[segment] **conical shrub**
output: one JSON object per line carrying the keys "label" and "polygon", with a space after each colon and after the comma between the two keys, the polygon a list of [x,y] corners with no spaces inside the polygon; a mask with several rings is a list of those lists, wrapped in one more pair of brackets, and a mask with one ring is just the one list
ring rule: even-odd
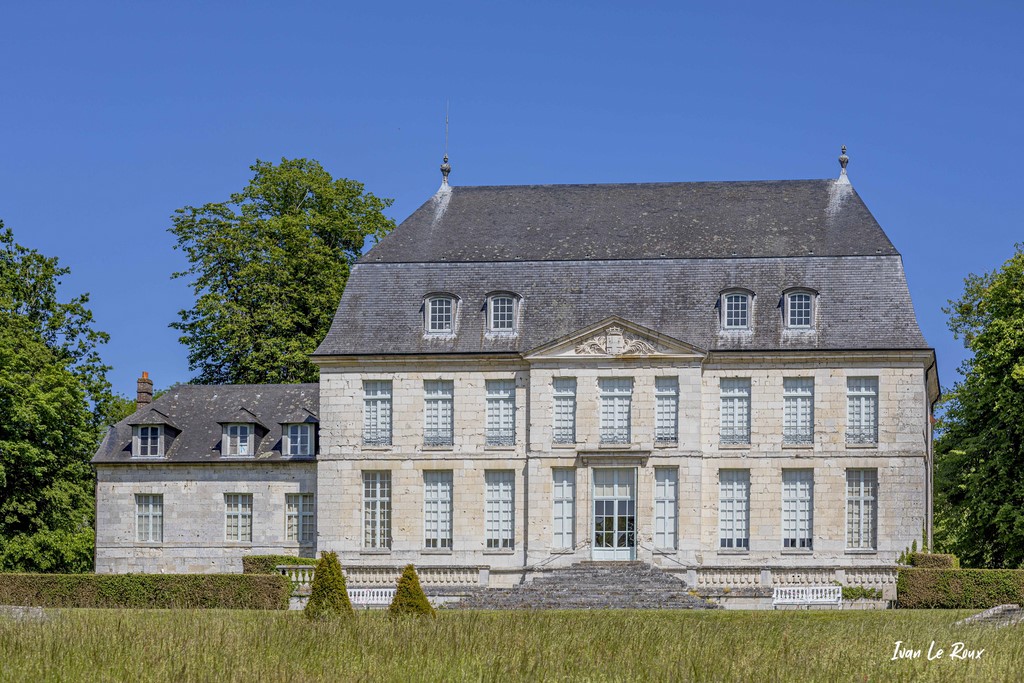
{"label": "conical shrub", "polygon": [[390,616],[413,615],[423,615],[436,616],[435,610],[428,600],[422,588],[414,566],[410,564],[405,567],[397,585],[397,590],[388,610]]}
{"label": "conical shrub", "polygon": [[348,596],[345,580],[336,553],[332,552],[324,552],[316,566],[310,597],[304,609],[305,616],[310,619],[326,619],[352,615],[354,611]]}

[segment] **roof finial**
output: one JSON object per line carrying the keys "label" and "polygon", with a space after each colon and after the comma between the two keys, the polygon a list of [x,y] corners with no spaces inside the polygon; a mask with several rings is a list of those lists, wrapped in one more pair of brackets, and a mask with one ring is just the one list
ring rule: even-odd
{"label": "roof finial", "polygon": [[844,145],[842,145],[841,150],[841,154],[838,159],[841,166],[841,176],[847,176],[847,170],[846,170],[849,160],[849,158],[846,153],[848,148]]}
{"label": "roof finial", "polygon": [[449,126],[449,106],[450,104],[446,99],[445,135],[445,148],[443,162],[440,168],[443,177],[442,186],[448,186],[448,176],[451,170],[451,167],[449,163],[448,150]]}

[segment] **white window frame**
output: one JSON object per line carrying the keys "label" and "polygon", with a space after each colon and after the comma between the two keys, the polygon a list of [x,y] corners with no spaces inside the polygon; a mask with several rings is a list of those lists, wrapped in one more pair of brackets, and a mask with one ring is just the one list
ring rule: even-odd
{"label": "white window frame", "polygon": [[427,334],[436,335],[454,335],[457,309],[457,300],[454,296],[438,294],[428,297],[424,304],[424,329]]}
{"label": "white window frame", "polygon": [[749,551],[750,509],[750,469],[719,469],[719,548],[727,550]]}
{"label": "white window frame", "polygon": [[814,496],[814,478],[813,469],[782,469],[782,550],[813,550],[813,518]]}
{"label": "white window frame", "polygon": [[805,445],[814,443],[814,377],[783,377],[783,443],[789,445]]}
{"label": "white window frame", "polygon": [[851,468],[846,470],[846,542],[847,550],[858,551],[877,551],[878,503],[878,468]]}
{"label": "white window frame", "polygon": [[315,522],[315,506],[314,493],[286,493],[285,500],[286,517],[285,524],[286,540],[303,544],[315,542],[316,529]]}
{"label": "white window frame", "polygon": [[309,456],[313,454],[313,448],[314,436],[312,424],[308,423],[291,423],[284,426],[285,446],[283,450],[283,454],[290,457],[296,457]]}
{"label": "white window frame", "polygon": [[391,380],[363,380],[364,402],[364,412],[362,442],[364,446],[391,446],[393,435],[393,384]]}
{"label": "white window frame", "polygon": [[428,550],[452,550],[453,540],[453,470],[425,470],[424,474],[424,547]]}
{"label": "white window frame", "polygon": [[879,429],[878,421],[879,383],[878,377],[848,377],[847,382],[847,419],[846,440],[847,444],[877,445]]}
{"label": "white window frame", "polygon": [[144,458],[163,457],[164,453],[163,444],[164,429],[162,425],[155,424],[153,425],[139,425],[134,428],[134,440],[132,453],[133,457]]}
{"label": "white window frame", "polygon": [[509,293],[497,293],[488,297],[487,304],[487,331],[497,334],[516,334],[517,330],[518,297]]}
{"label": "white window frame", "polygon": [[747,291],[730,290],[722,293],[720,300],[721,327],[725,330],[751,330],[751,321],[753,296]]}
{"label": "white window frame", "polygon": [[674,467],[654,467],[655,483],[654,501],[655,505],[654,524],[654,548],[673,550],[677,547],[678,470]]}
{"label": "white window frame", "polygon": [[575,468],[552,468],[553,490],[553,537],[552,544],[554,549],[570,550],[575,548],[575,542],[576,472]]}
{"label": "white window frame", "polygon": [[661,444],[673,444],[678,442],[679,412],[679,383],[677,377],[655,377],[655,442]]}
{"label": "white window frame", "polygon": [[253,495],[249,493],[224,493],[225,511],[225,541],[237,543],[252,543],[253,535]]}
{"label": "white window frame", "polygon": [[552,384],[553,406],[552,441],[556,444],[575,444],[577,440],[576,431],[576,403],[577,381],[575,377],[565,377],[561,378],[554,378]]}
{"label": "white window frame", "polygon": [[605,377],[598,380],[600,396],[599,427],[601,444],[631,444],[631,418],[633,379],[629,377]]}
{"label": "white window frame", "polygon": [[137,493],[135,497],[136,511],[136,541],[140,543],[163,543],[163,494]]}
{"label": "white window frame", "polygon": [[485,546],[487,550],[514,550],[515,510],[515,474],[513,470],[485,470]]}
{"label": "white window frame", "polygon": [[485,380],[486,408],[485,442],[487,446],[515,446],[515,439],[516,404],[515,399],[515,381],[511,379]]}
{"label": "white window frame", "polygon": [[815,295],[811,292],[804,290],[798,290],[785,294],[784,299],[784,308],[786,327],[792,329],[800,329],[807,330],[814,327],[814,313]]}
{"label": "white window frame", "polygon": [[450,380],[424,380],[424,446],[451,447],[454,443],[454,382]]}
{"label": "white window frame", "polygon": [[749,445],[751,433],[751,378],[726,378],[722,377],[720,381],[720,444],[727,445]]}
{"label": "white window frame", "polygon": [[[224,425],[222,438],[223,448],[223,455],[233,457],[252,457],[254,454],[254,441],[253,437],[254,433],[254,425],[250,423],[233,423]],[[245,441],[242,440],[242,430],[245,429]]]}
{"label": "white window frame", "polygon": [[363,548],[369,550],[390,550],[392,541],[391,529],[392,515],[392,479],[390,471],[362,471],[364,497],[363,502]]}

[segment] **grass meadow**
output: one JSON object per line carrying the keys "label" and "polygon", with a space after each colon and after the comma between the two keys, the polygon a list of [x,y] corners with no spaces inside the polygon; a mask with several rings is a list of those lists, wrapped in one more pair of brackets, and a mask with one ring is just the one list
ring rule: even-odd
{"label": "grass meadow", "polygon": [[[142,610],[52,610],[50,620],[39,622],[0,619],[0,681],[402,681],[943,681],[1024,681],[1024,626],[999,629],[978,626],[953,628],[953,622],[971,613],[967,611],[711,611],[441,612],[435,620],[415,618],[391,622],[382,612],[366,612],[346,621],[309,623],[297,612]],[[979,659],[954,659],[949,655],[956,641],[971,650],[985,649]],[[919,658],[892,660],[897,639],[920,654]],[[927,660],[931,642],[945,651],[942,657]]]}

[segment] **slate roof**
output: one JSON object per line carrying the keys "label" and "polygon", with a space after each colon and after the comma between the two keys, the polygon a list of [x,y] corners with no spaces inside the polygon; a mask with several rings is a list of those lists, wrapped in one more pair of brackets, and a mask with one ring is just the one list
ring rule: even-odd
{"label": "slate roof", "polygon": [[[188,463],[211,462],[312,461],[316,457],[301,457],[283,456],[281,452],[282,424],[314,421],[319,412],[319,384],[243,385],[182,385],[173,387],[142,410],[111,427],[92,461],[97,464],[118,463],[163,462]],[[258,422],[268,429],[257,441],[254,458],[222,457],[220,451],[222,423],[228,418],[242,422]],[[132,424],[171,424],[173,435],[162,459],[131,457]]]}
{"label": "slate roof", "polygon": [[[470,353],[523,353],[615,315],[705,350],[782,350],[927,349],[916,320],[900,256],[850,184],[833,180],[759,182],[477,187],[442,189],[354,265],[331,328],[314,356]],[[484,309],[487,293],[510,290],[522,297],[518,336],[487,335]],[[722,290],[740,287],[755,292],[751,332],[721,333],[716,303]],[[784,330],[779,302],[784,291],[798,286],[818,291],[816,323],[812,333]],[[422,300],[428,293],[453,293],[460,301],[455,337],[424,336]]]}

